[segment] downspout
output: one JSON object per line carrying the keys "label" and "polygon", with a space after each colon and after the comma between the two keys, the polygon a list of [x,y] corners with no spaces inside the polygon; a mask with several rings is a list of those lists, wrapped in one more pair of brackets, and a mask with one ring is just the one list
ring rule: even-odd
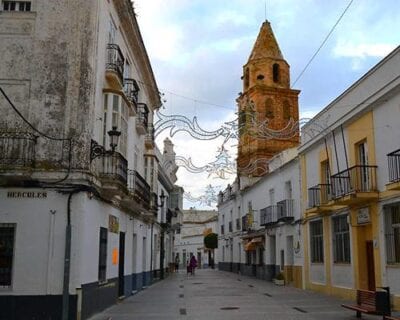
{"label": "downspout", "polygon": [[[153,280],[153,230],[154,222],[152,222],[151,227],[151,240],[150,238],[151,244],[150,261],[150,275],[151,283]],[[144,271],[145,273],[145,270]]]}

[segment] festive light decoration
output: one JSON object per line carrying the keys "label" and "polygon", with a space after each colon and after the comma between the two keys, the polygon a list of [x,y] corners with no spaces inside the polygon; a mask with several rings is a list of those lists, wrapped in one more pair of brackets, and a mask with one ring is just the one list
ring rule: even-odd
{"label": "festive light decoration", "polygon": [[185,192],[183,196],[187,201],[194,203],[199,203],[199,205],[205,205],[211,207],[212,207],[216,204],[218,199],[217,196],[217,190],[216,192],[217,187],[213,187],[210,183],[206,188],[204,194],[198,197],[192,196],[190,192]]}

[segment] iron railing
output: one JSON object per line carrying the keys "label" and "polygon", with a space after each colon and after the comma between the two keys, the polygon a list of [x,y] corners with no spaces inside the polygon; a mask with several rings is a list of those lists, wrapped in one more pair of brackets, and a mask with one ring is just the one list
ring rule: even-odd
{"label": "iron railing", "polygon": [[125,60],[121,50],[117,44],[110,44],[112,43],[108,44],[106,49],[107,51],[106,70],[110,70],[115,72],[119,75],[118,76],[122,83],[123,82],[124,64],[124,60]]}
{"label": "iron railing", "polygon": [[138,103],[137,106],[137,113],[136,122],[138,125],[142,125],[147,131],[148,125],[148,118],[149,110],[146,104],[144,103]]}
{"label": "iron railing", "polygon": [[389,180],[390,183],[399,182],[400,180],[400,149],[397,150],[392,152],[388,154],[387,153],[388,160]]}
{"label": "iron railing", "polygon": [[270,206],[269,206],[260,210],[260,225],[263,226],[264,226],[276,223],[277,221],[277,215],[278,209],[277,205],[272,205]]}
{"label": "iron railing", "polygon": [[2,167],[6,166],[19,167],[33,167],[35,160],[35,146],[37,137],[30,133],[24,132],[0,132],[0,166]]}
{"label": "iron railing", "polygon": [[[150,208],[151,196],[150,186],[148,184],[145,180],[137,171],[133,170],[129,170],[128,173],[128,189],[131,194],[136,198],[140,199],[144,203],[146,208]],[[153,203],[157,204],[157,199],[152,198],[152,205]]]}
{"label": "iron railing", "polygon": [[127,160],[118,152],[106,152],[96,159],[98,162],[98,172],[101,178],[104,178],[114,180],[114,179],[120,182],[126,186],[127,180]]}
{"label": "iron railing", "polygon": [[293,220],[294,218],[293,206],[294,202],[293,199],[287,199],[277,202],[277,220],[280,221],[286,221]]}
{"label": "iron railing", "polygon": [[355,165],[355,166],[340,172],[332,176],[331,175],[332,189],[332,197],[335,199],[345,196],[352,193],[361,192],[372,192],[377,191],[376,176],[376,172],[377,166],[361,165]]}
{"label": "iron railing", "polygon": [[135,108],[138,101],[139,86],[138,85],[135,79],[129,78],[125,78],[124,81],[124,92],[129,101],[133,104]]}
{"label": "iron railing", "polygon": [[308,206],[309,208],[318,207],[322,205],[327,204],[331,199],[332,201],[332,189],[331,184],[325,184],[319,184],[312,187],[308,189]]}

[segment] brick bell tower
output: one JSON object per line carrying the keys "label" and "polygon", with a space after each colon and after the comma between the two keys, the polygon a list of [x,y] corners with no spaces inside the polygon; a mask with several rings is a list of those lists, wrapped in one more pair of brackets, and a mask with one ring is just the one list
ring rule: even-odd
{"label": "brick bell tower", "polygon": [[297,122],[299,118],[298,109],[298,100],[299,90],[290,89],[290,66],[284,59],[274,35],[269,21],[265,21],[262,25],[259,33],[247,63],[243,67],[243,91],[237,99],[239,114],[239,142],[237,164],[239,178],[248,177],[250,181],[267,173],[266,161],[283,150],[297,146],[299,142],[299,135],[298,130],[285,139],[273,138],[268,139],[258,136],[256,126],[268,119],[267,128],[278,131],[283,129],[292,121]]}

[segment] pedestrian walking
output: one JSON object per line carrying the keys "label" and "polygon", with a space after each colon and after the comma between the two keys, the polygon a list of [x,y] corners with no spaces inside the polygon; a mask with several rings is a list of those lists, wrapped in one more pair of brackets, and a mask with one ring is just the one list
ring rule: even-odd
{"label": "pedestrian walking", "polygon": [[195,269],[197,266],[197,261],[194,255],[192,255],[190,261],[191,274],[194,275],[195,273]]}

